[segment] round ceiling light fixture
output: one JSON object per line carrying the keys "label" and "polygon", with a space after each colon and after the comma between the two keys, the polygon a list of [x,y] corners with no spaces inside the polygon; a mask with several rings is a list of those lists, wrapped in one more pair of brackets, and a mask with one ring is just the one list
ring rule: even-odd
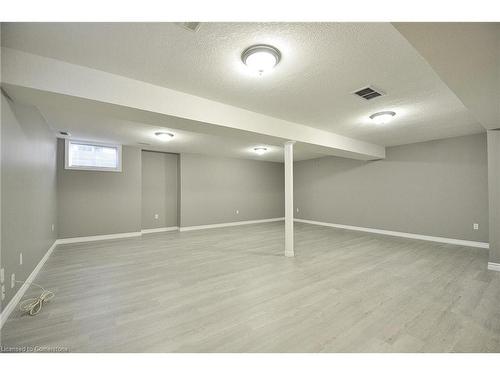
{"label": "round ceiling light fixture", "polygon": [[255,45],[249,47],[242,53],[241,58],[242,62],[250,69],[256,72],[260,75],[274,68],[278,64],[281,59],[281,55],[280,51],[276,48],[272,46],[263,44]]}
{"label": "round ceiling light fixture", "polygon": [[161,131],[157,132],[154,132],[155,136],[164,141],[170,140],[170,139],[174,137],[174,134],[169,132],[166,132]]}
{"label": "round ceiling light fixture", "polygon": [[267,148],[265,147],[256,147],[252,150],[255,150],[253,151],[259,155],[262,155],[267,152]]}
{"label": "round ceiling light fixture", "polygon": [[369,116],[371,120],[373,120],[375,124],[385,124],[391,121],[396,114],[395,112],[391,111],[381,111],[383,112],[378,112]]}

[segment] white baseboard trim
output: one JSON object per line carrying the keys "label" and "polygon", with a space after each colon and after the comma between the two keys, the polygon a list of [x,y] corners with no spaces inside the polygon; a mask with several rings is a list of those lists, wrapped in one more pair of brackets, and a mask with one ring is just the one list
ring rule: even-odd
{"label": "white baseboard trim", "polygon": [[67,238],[59,239],[56,241],[58,245],[61,244],[67,244],[83,242],[98,241],[103,240],[116,239],[134,237],[141,236],[141,232],[130,232],[126,233],[120,233],[105,235],[101,235],[82,237]]}
{"label": "white baseboard trim", "polygon": [[149,229],[143,229],[141,230],[141,234],[147,234],[163,232],[174,231],[180,230],[178,226],[174,226],[172,227],[165,227]]}
{"label": "white baseboard trim", "polygon": [[500,263],[488,262],[488,270],[496,271],[500,272]]}
{"label": "white baseboard trim", "polygon": [[59,240],[56,240],[48,250],[28,277],[13,297],[5,307],[0,315],[0,328],[2,327],[23,297],[30,285],[34,280],[41,269],[57,245]]}
{"label": "white baseboard trim", "polygon": [[361,227],[346,225],[323,222],[301,219],[294,219],[294,221],[304,223],[331,227],[372,233],[406,238],[422,240],[434,242],[444,243],[464,246],[482,248],[489,249],[489,243],[449,238],[431,236],[409,233],[385,230]]}
{"label": "white baseboard trim", "polygon": [[270,222],[283,221],[284,217],[276,218],[256,220],[242,221],[223,223],[218,224],[202,225],[194,226],[180,227],[179,229],[181,232],[188,231],[206,229],[220,228],[224,227],[244,225],[251,224],[265,223]]}

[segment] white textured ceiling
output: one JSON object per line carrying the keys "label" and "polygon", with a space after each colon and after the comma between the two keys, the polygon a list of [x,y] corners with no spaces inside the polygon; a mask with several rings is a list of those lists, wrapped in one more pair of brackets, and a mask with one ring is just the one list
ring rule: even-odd
{"label": "white textured ceiling", "polygon": [[394,25],[397,29],[419,52],[460,99],[485,128],[490,129],[498,128],[500,124],[500,23],[395,23]]}
{"label": "white textured ceiling", "polygon": [[[272,116],[315,127],[362,140],[388,146],[475,133],[485,131],[425,61],[391,24],[383,23],[203,23],[198,32],[194,33],[171,23],[13,23],[2,25],[2,45],[32,53],[110,72],[197,95]],[[282,61],[271,74],[259,77],[250,74],[240,60],[240,54],[246,47],[256,43],[274,44],[282,53]],[[349,93],[368,84],[374,85],[386,92],[386,96],[366,102]],[[390,125],[376,126],[369,121],[368,115],[381,110],[394,110],[398,116]]]}
{"label": "white textured ceiling", "polygon": [[[58,130],[63,129],[70,132],[72,139],[89,140],[104,142],[115,142],[125,145],[133,146],[148,150],[161,151],[176,153],[194,153],[278,162],[283,162],[283,150],[282,143],[271,137],[260,135],[247,135],[237,138],[192,132],[180,129],[173,121],[170,127],[161,127],[117,118],[101,113],[94,113],[71,110],[62,110],[52,106],[39,106],[40,111],[58,137]],[[301,145],[297,145],[294,154],[294,160],[305,160],[325,156],[319,153],[311,152]],[[153,134],[158,131],[174,132],[175,136],[171,141],[162,141]],[[260,146],[265,146],[268,150],[264,155],[257,155],[253,149]]]}

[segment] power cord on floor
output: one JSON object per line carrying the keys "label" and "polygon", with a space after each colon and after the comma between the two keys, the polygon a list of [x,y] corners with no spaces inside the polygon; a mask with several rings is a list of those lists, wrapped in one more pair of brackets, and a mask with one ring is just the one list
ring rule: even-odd
{"label": "power cord on floor", "polygon": [[[33,285],[38,287],[42,289],[42,294],[38,297],[26,299],[20,302],[19,307],[20,311],[27,313],[32,316],[37,315],[41,310],[44,304],[51,300],[55,295],[52,291],[44,289],[41,285],[33,283],[28,283],[29,285]],[[25,283],[22,281],[16,281],[16,283]]]}

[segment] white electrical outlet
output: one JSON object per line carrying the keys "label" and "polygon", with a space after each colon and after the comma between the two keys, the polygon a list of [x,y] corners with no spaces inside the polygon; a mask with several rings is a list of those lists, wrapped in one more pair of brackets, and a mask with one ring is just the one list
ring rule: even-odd
{"label": "white electrical outlet", "polygon": [[236,214],[239,214],[239,210],[236,210]]}
{"label": "white electrical outlet", "polygon": [[5,280],[5,273],[4,268],[1,268],[0,271],[0,283],[2,283],[3,284]]}
{"label": "white electrical outlet", "polygon": [[296,208],[296,212],[298,213],[299,212],[299,208]]}
{"label": "white electrical outlet", "polygon": [[19,255],[19,264],[22,265],[23,263],[23,256],[22,251]]}
{"label": "white electrical outlet", "polygon": [[15,274],[13,274],[15,273],[11,274],[11,288],[14,288],[15,284]]}
{"label": "white electrical outlet", "polygon": [[53,233],[55,229],[55,225],[53,223],[51,226],[51,230]]}
{"label": "white electrical outlet", "polygon": [[479,228],[479,224],[478,223],[474,223],[473,226],[473,228],[474,230],[478,230]]}
{"label": "white electrical outlet", "polygon": [[159,214],[155,213],[157,214],[154,214],[154,219],[159,219]]}
{"label": "white electrical outlet", "polygon": [[1,288],[1,300],[3,301],[5,298],[5,285],[2,285]]}

